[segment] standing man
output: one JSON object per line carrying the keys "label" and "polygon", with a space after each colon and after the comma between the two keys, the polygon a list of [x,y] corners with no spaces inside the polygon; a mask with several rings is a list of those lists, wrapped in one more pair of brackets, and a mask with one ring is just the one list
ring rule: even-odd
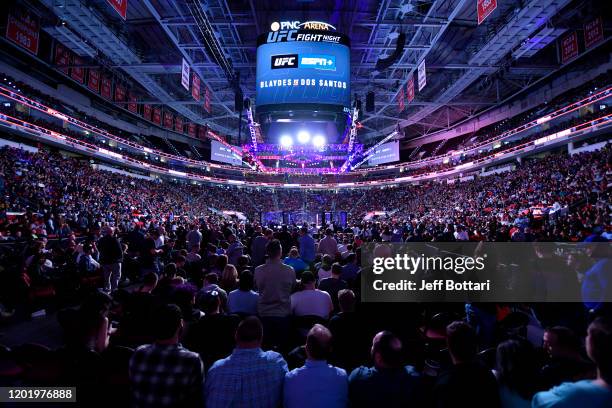
{"label": "standing man", "polygon": [[266,246],[271,239],[273,235],[273,231],[270,229],[265,229],[263,235],[259,235],[254,238],[251,245],[251,252],[252,262],[253,266],[257,266],[262,265],[265,261],[266,250]]}
{"label": "standing man", "polygon": [[186,234],[187,248],[189,250],[191,250],[191,248],[197,245],[198,247],[201,245],[202,239],[203,238],[202,234],[198,228],[197,224],[194,223],[192,226],[190,231]]}
{"label": "standing man", "polygon": [[334,260],[338,251],[338,245],[336,240],[333,236],[333,232],[331,228],[327,228],[325,232],[325,237],[319,242],[318,251],[320,253],[323,255],[330,255]]}
{"label": "standing man", "polygon": [[121,277],[121,270],[123,259],[123,253],[121,244],[117,238],[113,235],[114,231],[112,227],[108,226],[102,227],[102,236],[99,240],[97,245],[99,253],[99,262],[103,271],[104,277],[104,291],[108,293],[114,292],[118,287],[119,281]]}
{"label": "standing man", "polygon": [[315,245],[315,241],[313,237],[309,233],[307,226],[303,226],[300,230],[300,237],[298,238],[298,242],[301,258],[303,260],[307,263],[311,264],[315,260],[316,252]]}
{"label": "standing man", "polygon": [[259,293],[258,313],[266,330],[266,341],[267,345],[283,346],[290,328],[291,302],[291,292],[296,282],[296,276],[293,268],[282,263],[282,246],[279,240],[273,239],[266,246],[267,263],[256,267],[254,274],[256,287]]}

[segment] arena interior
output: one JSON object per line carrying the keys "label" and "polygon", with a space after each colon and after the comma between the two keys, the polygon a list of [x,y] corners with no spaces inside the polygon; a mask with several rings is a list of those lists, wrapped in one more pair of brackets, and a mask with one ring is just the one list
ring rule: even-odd
{"label": "arena interior", "polygon": [[612,407],[612,269],[611,20],[608,0],[3,0],[0,9],[0,402],[1,406],[164,407],[356,407],[495,408]]}

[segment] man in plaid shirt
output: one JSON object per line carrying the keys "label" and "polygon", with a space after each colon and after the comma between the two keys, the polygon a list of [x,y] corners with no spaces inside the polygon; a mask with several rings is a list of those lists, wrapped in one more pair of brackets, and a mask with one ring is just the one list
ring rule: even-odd
{"label": "man in plaid shirt", "polygon": [[183,326],[181,311],[176,305],[163,305],[156,315],[155,328],[156,340],[154,344],[141,346],[137,348],[129,363],[129,371],[134,407],[190,407],[203,405],[203,364],[198,354],[185,349],[179,344],[178,339]]}
{"label": "man in plaid shirt", "polygon": [[208,372],[205,388],[207,408],[236,407],[263,408],[276,408],[281,405],[283,384],[285,374],[288,370],[287,364],[280,354],[272,351],[262,351],[261,346],[263,331],[261,323],[257,317],[251,316],[241,322],[236,332],[236,347],[229,357],[216,361]]}

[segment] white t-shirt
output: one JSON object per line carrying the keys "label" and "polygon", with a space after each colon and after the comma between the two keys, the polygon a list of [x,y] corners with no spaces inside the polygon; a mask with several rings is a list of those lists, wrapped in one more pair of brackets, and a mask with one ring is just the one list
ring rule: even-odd
{"label": "white t-shirt", "polygon": [[333,309],[332,301],[330,296],[327,292],[316,289],[314,290],[302,290],[291,295],[291,305],[292,313],[297,316],[310,316],[314,315],[327,319]]}

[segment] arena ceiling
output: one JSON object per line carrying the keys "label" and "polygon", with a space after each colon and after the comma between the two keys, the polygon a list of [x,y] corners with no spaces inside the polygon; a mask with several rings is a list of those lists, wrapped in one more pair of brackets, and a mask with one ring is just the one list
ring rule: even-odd
{"label": "arena ceiling", "polygon": [[[359,138],[365,142],[376,140],[390,133],[399,124],[410,138],[444,129],[502,101],[558,68],[555,39],[583,19],[576,19],[576,12],[584,13],[584,3],[567,0],[531,0],[498,1],[498,8],[481,24],[477,25],[476,0],[391,0],[369,1],[327,0],[129,0],[125,22],[106,0],[40,0],[60,21],[64,19],[71,33],[97,48],[97,59],[102,59],[140,84],[153,99],[149,102],[166,104],[190,120],[209,124],[215,130],[232,135],[237,135],[238,115],[234,110],[234,94],[238,85],[246,97],[255,98],[256,36],[269,30],[271,22],[289,20],[315,20],[328,22],[351,37],[352,92],[364,102],[367,91],[375,91],[375,111],[364,113]],[[180,86],[180,66],[184,57],[213,91],[212,113],[208,113]],[[427,84],[403,112],[399,112],[397,94],[423,58],[427,63]],[[375,70],[376,61],[393,53],[399,31],[407,34],[406,46],[400,58],[389,68],[381,72]],[[540,50],[523,48],[535,34],[547,35],[540,45],[552,44]]]}

